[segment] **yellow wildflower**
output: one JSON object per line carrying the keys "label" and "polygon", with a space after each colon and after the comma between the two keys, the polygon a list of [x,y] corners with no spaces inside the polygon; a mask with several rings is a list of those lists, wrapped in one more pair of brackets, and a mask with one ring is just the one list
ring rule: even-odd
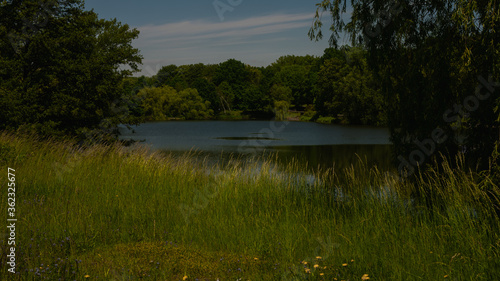
{"label": "yellow wildflower", "polygon": [[320,265],[316,264],[315,263],[314,268],[318,268],[319,266]]}
{"label": "yellow wildflower", "polygon": [[184,276],[183,279],[183,280],[187,280],[188,278],[188,276]]}
{"label": "yellow wildflower", "polygon": [[320,276],[324,276],[324,273],[320,273]]}
{"label": "yellow wildflower", "polygon": [[369,274],[364,274],[361,279],[364,280],[368,280],[371,278],[367,275]]}
{"label": "yellow wildflower", "polygon": [[85,275],[84,278],[90,278],[90,275]]}
{"label": "yellow wildflower", "polygon": [[311,272],[309,268],[306,268],[305,271],[306,273],[310,273]]}
{"label": "yellow wildflower", "polygon": [[345,267],[349,265],[347,263],[343,263],[343,264],[341,265]]}
{"label": "yellow wildflower", "polygon": [[322,257],[321,256],[317,256],[316,259],[322,259]]}

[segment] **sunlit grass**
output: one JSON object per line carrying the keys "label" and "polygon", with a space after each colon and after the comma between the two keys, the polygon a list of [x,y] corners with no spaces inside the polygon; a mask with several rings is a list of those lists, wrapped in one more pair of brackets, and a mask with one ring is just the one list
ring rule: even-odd
{"label": "sunlit grass", "polygon": [[[248,280],[380,280],[422,280],[453,279],[496,280],[500,275],[500,223],[494,207],[498,207],[499,189],[487,176],[441,164],[439,174],[434,168],[414,186],[409,182],[399,182],[396,177],[358,163],[349,170],[316,172],[314,181],[299,170],[297,163],[293,161],[278,172],[272,158],[246,161],[237,158],[222,165],[196,160],[193,152],[180,157],[152,151],[142,147],[96,146],[89,148],[79,148],[70,142],[40,141],[4,134],[0,136],[0,164],[5,172],[7,166],[16,169],[17,261],[18,279],[73,280],[125,280],[141,278],[156,280],[217,280]],[[13,278],[6,267],[2,266],[0,279]],[[5,265],[7,246],[4,238],[0,260]],[[411,194],[425,194],[425,199],[416,200]],[[1,185],[7,186],[6,176],[1,175]],[[0,206],[7,206],[5,192]],[[0,218],[6,223],[6,209]]]}

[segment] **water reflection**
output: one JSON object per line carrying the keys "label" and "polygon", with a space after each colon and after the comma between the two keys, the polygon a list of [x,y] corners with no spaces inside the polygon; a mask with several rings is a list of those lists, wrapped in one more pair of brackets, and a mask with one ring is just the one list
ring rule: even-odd
{"label": "water reflection", "polygon": [[289,163],[294,158],[297,160],[299,165],[305,170],[324,170],[330,168],[334,168],[338,170],[351,167],[351,165],[356,165],[359,161],[363,161],[369,167],[377,166],[381,170],[387,170],[391,169],[391,145],[318,145],[314,146],[281,146],[272,148],[279,154],[278,161],[283,164]]}
{"label": "water reflection", "polygon": [[154,149],[180,154],[190,151],[197,151],[198,157],[209,158],[212,163],[219,161],[223,162],[232,157],[248,159],[258,157],[267,157],[271,155],[280,165],[285,165],[294,159],[301,170],[309,172],[320,169],[324,170],[329,168],[342,169],[358,163],[361,158],[369,166],[376,166],[383,171],[391,168],[391,149],[388,130],[384,128],[353,126],[327,125],[308,122],[290,122],[277,124],[272,121],[188,121],[186,122],[156,122],[141,124],[132,131],[122,128],[122,138],[127,139],[143,140]]}

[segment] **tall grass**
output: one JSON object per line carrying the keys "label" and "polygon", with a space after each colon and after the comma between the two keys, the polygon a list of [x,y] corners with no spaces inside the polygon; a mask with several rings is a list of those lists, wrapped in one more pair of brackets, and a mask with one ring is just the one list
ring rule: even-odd
{"label": "tall grass", "polygon": [[[218,165],[205,161],[192,161],[197,156],[190,152],[182,157],[151,151],[144,147],[126,148],[115,145],[79,148],[72,142],[43,141],[3,133],[0,137],[1,184],[7,186],[6,167],[16,168],[17,250],[17,276],[7,272],[6,259],[8,248],[4,237],[2,244],[0,280],[41,280],[130,280],[140,278],[155,280],[181,280],[185,275],[191,280],[235,280],[239,278],[257,280],[357,280],[368,277],[372,280],[434,280],[446,278],[458,280],[495,280],[500,278],[500,223],[497,215],[500,191],[486,173],[480,174],[463,169],[454,169],[445,162],[423,174],[414,182],[399,182],[396,177],[359,163],[356,167],[340,171],[329,170],[316,173],[314,181],[302,173],[294,161],[277,171],[273,159],[246,162],[237,159]],[[7,199],[5,191],[1,198],[1,221],[6,222]]]}

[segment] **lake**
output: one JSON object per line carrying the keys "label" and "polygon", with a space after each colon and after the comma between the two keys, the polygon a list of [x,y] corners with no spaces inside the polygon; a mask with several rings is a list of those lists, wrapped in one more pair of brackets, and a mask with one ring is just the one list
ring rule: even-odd
{"label": "lake", "polygon": [[140,140],[155,149],[176,153],[184,153],[188,151],[198,151],[199,155],[208,156],[212,159],[219,159],[231,155],[246,157],[276,153],[279,162],[286,163],[295,157],[304,169],[330,168],[334,166],[340,168],[349,166],[353,163],[357,163],[359,158],[365,159],[369,166],[376,165],[383,170],[388,170],[391,166],[391,147],[388,128],[360,126],[350,126],[323,124],[307,122],[253,121],[168,121],[164,122],[150,122],[135,126],[130,130],[124,127],[120,127],[121,139]]}

